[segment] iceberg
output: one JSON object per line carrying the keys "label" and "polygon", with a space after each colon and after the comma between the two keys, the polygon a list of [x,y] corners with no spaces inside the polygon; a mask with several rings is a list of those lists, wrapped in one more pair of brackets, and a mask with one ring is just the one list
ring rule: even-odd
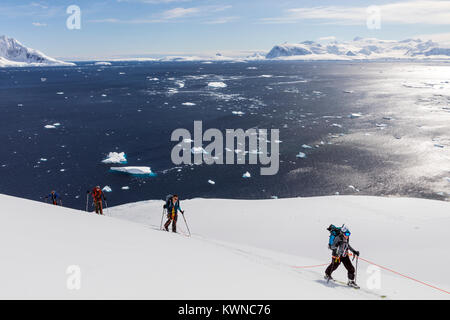
{"label": "iceberg", "polygon": [[104,192],[112,192],[112,190],[110,186],[106,186],[101,190]]}
{"label": "iceberg", "polygon": [[251,176],[251,175],[248,171],[246,172],[242,175],[242,178],[250,178]]}
{"label": "iceberg", "polygon": [[295,156],[298,158],[306,158],[307,157],[305,153],[301,152],[300,152]]}
{"label": "iceberg", "polygon": [[209,82],[208,85],[209,87],[218,88],[224,88],[228,86],[223,82]]}
{"label": "iceberg", "polygon": [[115,152],[110,152],[107,157],[106,159],[102,160],[102,162],[108,164],[113,163],[122,164],[126,164],[127,162],[126,156],[124,152],[119,152],[121,153]]}
{"label": "iceberg", "polygon": [[143,176],[156,176],[156,174],[152,172],[150,167],[142,166],[131,166],[127,167],[111,167],[110,170],[115,172],[124,173],[132,175]]}
{"label": "iceberg", "polygon": [[212,180],[208,180],[208,183],[214,185],[215,183],[216,182]]}

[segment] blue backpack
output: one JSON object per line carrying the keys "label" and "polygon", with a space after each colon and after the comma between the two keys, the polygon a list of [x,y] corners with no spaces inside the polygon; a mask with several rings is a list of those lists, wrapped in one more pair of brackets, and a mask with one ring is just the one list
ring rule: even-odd
{"label": "blue backpack", "polygon": [[337,227],[332,224],[326,229],[330,232],[330,233],[328,245],[328,248],[332,250],[334,249],[333,246],[335,238],[341,233],[341,231],[342,227]]}

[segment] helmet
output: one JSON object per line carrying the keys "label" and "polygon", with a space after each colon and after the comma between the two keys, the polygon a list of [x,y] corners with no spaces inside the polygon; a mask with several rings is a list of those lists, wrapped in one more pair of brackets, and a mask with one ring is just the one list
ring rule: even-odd
{"label": "helmet", "polygon": [[348,237],[349,235],[350,237],[351,233],[349,229],[348,230],[347,226],[343,225],[341,229],[341,233]]}

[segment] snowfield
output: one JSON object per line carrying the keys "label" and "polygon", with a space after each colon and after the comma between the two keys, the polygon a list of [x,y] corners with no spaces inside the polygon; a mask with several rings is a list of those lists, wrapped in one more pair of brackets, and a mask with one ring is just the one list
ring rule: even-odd
{"label": "snowfield", "polygon": [[[0,256],[0,298],[114,299],[118,298],[155,299],[450,299],[450,294],[386,271],[380,271],[380,289],[367,288],[373,281],[369,280],[372,275],[367,273],[368,263],[359,261],[357,282],[361,285],[360,291],[335,283],[326,284],[322,277],[326,266],[303,268],[328,263],[330,255],[327,245],[329,224],[347,224],[352,232],[351,243],[361,253],[361,257],[444,290],[450,291],[448,243],[448,227],[450,223],[450,203],[418,199],[354,196],[340,196],[267,200],[241,200],[197,199],[181,201],[193,237],[186,236],[186,227],[180,215],[178,225],[181,235],[159,231],[163,201],[153,200],[124,205],[108,209],[103,216],[8,196],[0,194]],[[80,290],[69,290],[67,284],[72,278],[78,267],[80,272]],[[346,281],[346,274],[342,265],[334,274],[336,279]]]}

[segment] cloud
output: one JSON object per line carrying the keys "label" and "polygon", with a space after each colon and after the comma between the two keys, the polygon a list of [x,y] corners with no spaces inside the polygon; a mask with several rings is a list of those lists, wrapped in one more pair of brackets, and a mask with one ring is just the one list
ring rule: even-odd
{"label": "cloud", "polygon": [[[450,25],[450,1],[424,0],[415,0],[413,1],[395,2],[376,6],[380,11],[382,23],[406,24],[419,24],[446,25]],[[283,16],[262,19],[262,23],[296,23],[305,20],[321,20],[330,24],[335,24],[354,25],[365,24],[369,16],[368,7],[332,6],[307,7],[286,9]]]}
{"label": "cloud", "polygon": [[204,22],[204,24],[223,24],[231,22],[236,20],[240,18],[236,16],[231,16],[229,17],[220,17],[210,20]]}
{"label": "cloud", "polygon": [[37,27],[46,27],[47,25],[46,23],[34,22],[32,22],[32,26],[33,25]]}
{"label": "cloud", "polygon": [[[101,23],[112,23],[135,24],[162,23],[175,22],[184,18],[200,17],[204,18],[212,16],[215,13],[223,11],[233,7],[228,5],[224,6],[212,6],[205,6],[191,7],[187,8],[179,7],[171,9],[155,14],[152,17],[144,18],[124,19],[110,18],[91,20],[88,22]],[[225,18],[219,19],[221,18],[217,18],[217,23],[225,23]],[[213,23],[214,19],[210,20],[210,22]]]}
{"label": "cloud", "polygon": [[185,8],[179,7],[177,8],[171,9],[163,12],[161,15],[162,19],[175,19],[195,14],[197,14],[202,11],[200,7]]}

